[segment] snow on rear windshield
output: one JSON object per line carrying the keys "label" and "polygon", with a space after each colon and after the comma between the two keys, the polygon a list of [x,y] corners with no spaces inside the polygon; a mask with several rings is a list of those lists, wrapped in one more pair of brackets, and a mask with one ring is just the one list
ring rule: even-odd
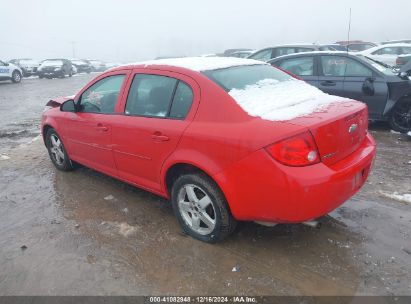
{"label": "snow on rear windshield", "polygon": [[229,93],[244,111],[246,111],[249,115],[272,121],[281,121],[290,120],[299,117],[308,115],[322,110],[332,103],[337,102],[346,101],[347,99],[327,94],[301,80],[291,79],[283,81],[279,81],[275,79],[263,79],[254,84],[248,85],[242,89],[232,88]]}
{"label": "snow on rear windshield", "polygon": [[269,79],[273,79],[279,81],[283,81],[293,79],[291,76],[278,69],[271,66],[272,65],[265,64],[261,65],[238,66],[222,69],[217,69],[203,72],[206,76],[215,82],[227,91],[234,89],[243,89],[248,85],[252,85],[262,80]]}

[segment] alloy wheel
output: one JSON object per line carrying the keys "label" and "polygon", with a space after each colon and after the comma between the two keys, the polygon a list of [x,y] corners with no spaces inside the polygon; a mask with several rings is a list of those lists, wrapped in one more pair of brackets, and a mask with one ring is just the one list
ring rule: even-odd
{"label": "alloy wheel", "polygon": [[204,190],[193,184],[187,184],[181,188],[178,194],[178,209],[184,221],[189,228],[200,235],[206,235],[211,233],[215,229],[216,223],[216,214],[213,202]]}
{"label": "alloy wheel", "polygon": [[59,138],[56,134],[52,134],[50,137],[50,144],[51,144],[50,148],[50,152],[53,158],[57,165],[62,166],[64,162],[65,158],[64,149],[63,151],[63,146],[60,139]]}

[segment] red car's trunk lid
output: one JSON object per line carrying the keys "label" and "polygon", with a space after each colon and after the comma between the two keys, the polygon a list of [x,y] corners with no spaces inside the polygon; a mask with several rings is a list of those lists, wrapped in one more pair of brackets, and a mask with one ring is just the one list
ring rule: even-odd
{"label": "red car's trunk lid", "polygon": [[320,112],[314,113],[308,116],[293,119],[289,122],[291,123],[307,127],[314,137],[319,151],[322,162],[328,165],[333,164],[346,157],[358,149],[365,138],[368,127],[368,113],[366,105],[362,103],[354,101],[345,101],[330,104],[327,108]]}

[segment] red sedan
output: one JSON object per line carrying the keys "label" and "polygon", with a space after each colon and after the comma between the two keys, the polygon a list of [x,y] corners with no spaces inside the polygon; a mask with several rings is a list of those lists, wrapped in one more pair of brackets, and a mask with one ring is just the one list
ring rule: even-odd
{"label": "red sedan", "polygon": [[367,131],[368,115],[366,106],[362,103],[329,95],[265,63],[246,59],[205,57],[158,60],[114,68],[98,76],[72,98],[61,98],[49,101],[42,119],[42,135],[52,161],[59,170],[72,170],[74,163],[79,163],[171,200],[174,212],[185,232],[197,239],[208,242],[215,242],[224,238],[234,230],[237,220],[276,223],[297,223],[313,220],[334,210],[358,191],[368,176],[376,152],[374,140]]}

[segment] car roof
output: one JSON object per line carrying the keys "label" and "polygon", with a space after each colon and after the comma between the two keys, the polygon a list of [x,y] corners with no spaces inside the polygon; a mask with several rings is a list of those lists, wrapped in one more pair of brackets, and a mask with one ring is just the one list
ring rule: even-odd
{"label": "car roof", "polygon": [[267,63],[250,59],[239,58],[233,57],[184,57],[180,58],[174,58],[155,60],[144,61],[130,64],[123,65],[110,70],[115,70],[127,68],[163,67],[167,67],[182,68],[197,72],[211,70],[221,69],[235,66],[256,65],[263,65]]}
{"label": "car roof", "polygon": [[282,59],[286,58],[303,56],[308,55],[316,55],[320,54],[324,55],[349,55],[356,56],[352,54],[352,53],[344,51],[313,51],[309,52],[303,52],[290,54],[279,56],[268,61],[269,62],[273,62]]}

